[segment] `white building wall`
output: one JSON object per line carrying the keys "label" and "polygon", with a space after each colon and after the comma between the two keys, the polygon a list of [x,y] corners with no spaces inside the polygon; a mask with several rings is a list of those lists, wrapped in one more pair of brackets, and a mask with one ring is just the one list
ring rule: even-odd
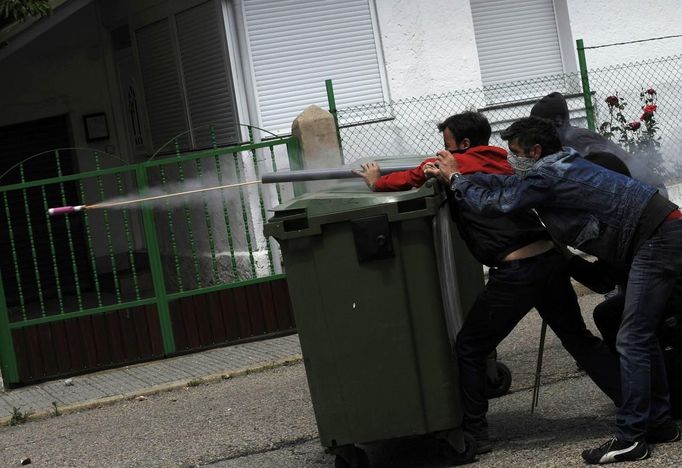
{"label": "white building wall", "polygon": [[[583,39],[586,47],[621,42],[625,42],[671,35],[680,35],[682,31],[682,3],[678,0],[611,0],[598,2],[591,0],[568,0],[569,12],[574,39]],[[669,39],[588,50],[586,56],[589,68],[597,68],[682,53],[682,37]]]}
{"label": "white building wall", "polygon": [[[394,0],[375,0],[376,8],[391,100],[483,86],[482,85],[469,0],[428,0],[424,1]],[[587,46],[630,41],[670,35],[679,35],[682,22],[682,7],[679,0],[661,0],[653,1],[627,0],[595,2],[591,0],[567,0],[573,39],[582,38]],[[682,53],[682,37],[599,49],[587,50],[588,67],[595,68]]]}
{"label": "white building wall", "polygon": [[470,6],[468,0],[434,0],[422,1],[400,0],[375,0],[378,24],[385,62],[390,96],[393,100],[428,94],[438,94],[459,89],[476,88],[482,85],[476,47]]}

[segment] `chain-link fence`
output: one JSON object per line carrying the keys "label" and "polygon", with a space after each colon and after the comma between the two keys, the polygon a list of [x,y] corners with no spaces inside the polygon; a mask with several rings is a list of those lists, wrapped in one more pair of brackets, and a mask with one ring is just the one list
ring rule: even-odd
{"label": "chain-link fence", "polygon": [[593,97],[595,126],[597,130],[608,135],[630,152],[646,160],[648,165],[670,182],[679,181],[682,176],[682,107],[682,55],[668,57],[593,70],[589,71],[589,81]]}
{"label": "chain-link fence", "polygon": [[[453,114],[468,110],[478,110],[487,116],[493,128],[492,145],[503,145],[498,133],[519,118],[529,115],[531,107],[543,96],[554,91],[562,92],[567,100],[572,125],[588,127],[588,120],[580,73],[549,76],[525,81],[506,83],[488,87],[398,100],[337,110],[345,162],[350,163],[370,158],[394,157],[404,155],[431,155],[443,145],[442,136],[437,129],[438,122]],[[633,63],[589,71],[589,75],[596,128],[611,118],[614,110],[622,110],[628,124],[640,122],[639,129],[634,125],[623,131],[628,138],[637,138],[645,142],[648,137],[658,142],[655,146],[663,163],[665,177],[670,181],[678,181],[682,174],[679,149],[682,145],[682,56],[673,56],[644,62]],[[644,98],[653,98],[657,107],[653,112],[655,118],[653,134],[649,132],[646,120],[639,120],[643,113]],[[616,109],[606,103],[606,98],[617,94],[624,109]],[[613,140],[619,142],[621,131],[611,131]],[[655,90],[655,95],[647,94],[646,90]]]}

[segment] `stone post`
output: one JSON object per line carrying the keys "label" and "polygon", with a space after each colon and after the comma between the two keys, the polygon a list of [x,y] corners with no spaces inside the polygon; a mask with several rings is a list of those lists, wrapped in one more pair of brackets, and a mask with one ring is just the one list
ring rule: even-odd
{"label": "stone post", "polygon": [[[299,139],[303,169],[337,168],[343,164],[336,128],[332,114],[316,105],[310,105],[292,122],[292,135]],[[331,181],[314,181],[305,183],[306,191],[310,192],[318,190],[328,185]]]}

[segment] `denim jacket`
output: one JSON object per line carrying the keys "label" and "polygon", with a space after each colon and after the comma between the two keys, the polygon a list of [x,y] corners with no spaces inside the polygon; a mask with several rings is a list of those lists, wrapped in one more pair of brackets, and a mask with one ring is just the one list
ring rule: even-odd
{"label": "denim jacket", "polygon": [[539,159],[525,177],[477,174],[455,177],[451,187],[457,200],[472,210],[485,216],[496,216],[521,210],[535,209],[552,236],[558,241],[593,255],[616,266],[625,266],[631,254],[632,242],[641,214],[658,189],[605,169],[586,160],[570,147],[563,150]]}

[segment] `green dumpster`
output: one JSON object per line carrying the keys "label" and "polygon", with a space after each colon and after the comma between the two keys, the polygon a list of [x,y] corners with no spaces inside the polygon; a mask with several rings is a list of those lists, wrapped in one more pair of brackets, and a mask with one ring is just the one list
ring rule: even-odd
{"label": "green dumpster", "polygon": [[266,235],[273,236],[280,244],[312,401],[322,445],[337,456],[337,466],[363,466],[367,456],[355,444],[413,436],[434,435],[448,441],[461,461],[474,459],[473,441],[460,429],[462,417],[453,343],[469,305],[483,286],[483,275],[480,263],[473,259],[458,235],[437,186],[402,192],[372,193],[359,181],[343,181],[324,191],[302,195],[275,208],[275,213],[265,226]]}

